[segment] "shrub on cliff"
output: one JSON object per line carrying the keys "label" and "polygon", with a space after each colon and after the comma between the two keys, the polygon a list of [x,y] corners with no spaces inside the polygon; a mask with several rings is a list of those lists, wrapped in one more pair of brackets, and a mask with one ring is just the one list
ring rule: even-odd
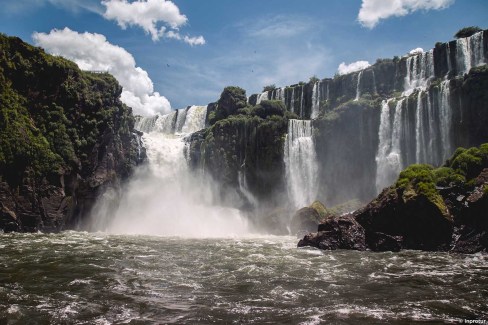
{"label": "shrub on cliff", "polygon": [[488,166],[488,143],[484,143],[478,148],[474,147],[469,149],[459,148],[455,151],[454,155],[446,162],[447,166],[455,170],[459,174],[463,175],[466,179],[468,181],[472,179],[478,175],[484,167]]}
{"label": "shrub on cliff", "polygon": [[478,32],[482,31],[482,29],[480,27],[476,26],[469,26],[471,27],[466,27],[459,30],[454,36],[454,37],[458,39],[461,38],[469,37]]}
{"label": "shrub on cliff", "polygon": [[210,125],[214,124],[218,121],[223,119],[231,115],[237,114],[243,109],[247,107],[247,99],[245,90],[239,87],[233,86],[229,86],[224,89],[217,103],[217,107],[214,114],[209,115],[209,121]]}
{"label": "shrub on cliff", "polygon": [[284,116],[284,113],[286,109],[284,105],[281,101],[277,100],[264,100],[260,103],[251,109],[250,114],[260,116],[258,117],[265,118],[274,115],[280,116]]}
{"label": "shrub on cliff", "polygon": [[263,92],[268,92],[272,91],[276,89],[276,85],[274,84],[270,84],[272,85],[268,85],[264,87],[263,88]]}

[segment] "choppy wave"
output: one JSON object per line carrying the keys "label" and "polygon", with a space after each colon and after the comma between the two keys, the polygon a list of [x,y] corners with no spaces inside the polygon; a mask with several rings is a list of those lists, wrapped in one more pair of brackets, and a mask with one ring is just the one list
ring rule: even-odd
{"label": "choppy wave", "polygon": [[39,323],[63,324],[164,323],[187,324],[228,323],[278,323],[282,324],[361,323],[371,324],[424,322],[455,323],[465,319],[488,319],[486,300],[488,296],[488,257],[482,254],[462,255],[408,251],[397,253],[379,253],[344,251],[323,252],[315,249],[296,249],[296,238],[288,237],[258,236],[241,238],[201,239],[166,237],[109,235],[101,233],[68,232],[60,234],[0,234],[2,254],[0,261],[0,322],[24,323],[33,320]]}

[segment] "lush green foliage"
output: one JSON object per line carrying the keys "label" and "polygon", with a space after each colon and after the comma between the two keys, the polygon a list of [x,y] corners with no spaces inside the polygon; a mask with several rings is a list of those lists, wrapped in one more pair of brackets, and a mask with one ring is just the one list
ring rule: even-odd
{"label": "lush green foliage", "polygon": [[484,168],[488,168],[488,143],[484,143],[478,148],[474,147],[469,149],[459,148],[455,151],[453,156],[446,162],[445,166],[435,169],[432,166],[424,164],[415,164],[408,167],[401,172],[395,186],[413,194],[423,194],[438,205],[441,204],[442,200],[436,188],[436,187],[461,186],[465,184],[469,184]]}
{"label": "lush green foliage", "polygon": [[314,84],[320,81],[320,79],[314,75],[315,76],[310,77],[309,82],[310,84]]}
{"label": "lush green foliage", "polygon": [[456,173],[465,177],[467,181],[472,179],[477,176],[482,170],[484,168],[488,167],[488,143],[484,143],[478,148],[473,147],[468,149],[460,148],[457,149],[454,154],[447,162],[447,166],[453,169]]}
{"label": "lush green foliage", "polygon": [[262,100],[261,103],[252,108],[251,112],[250,110],[251,115],[256,115],[262,118],[266,118],[266,117],[274,115],[283,116],[286,109],[283,103],[279,100]]}
{"label": "lush green foliage", "polygon": [[458,39],[461,38],[469,37],[478,32],[483,30],[479,27],[477,26],[469,26],[471,27],[466,27],[459,30],[454,36],[454,37]]}
{"label": "lush green foliage", "polygon": [[119,97],[122,90],[118,83],[111,75],[82,72],[73,62],[46,54],[42,49],[31,46],[14,37],[0,36],[0,174],[8,177],[10,182],[19,182],[22,174],[28,172],[39,177],[71,170],[90,173],[82,167],[90,169],[91,163],[88,156],[92,153],[95,146],[102,141],[103,134],[109,130],[118,132],[117,142],[122,137],[129,137],[134,121],[130,109],[120,102]]}
{"label": "lush green foliage", "polygon": [[268,85],[264,87],[263,88],[263,92],[267,92],[272,91],[276,89],[276,85],[274,84],[270,84],[272,85]]}

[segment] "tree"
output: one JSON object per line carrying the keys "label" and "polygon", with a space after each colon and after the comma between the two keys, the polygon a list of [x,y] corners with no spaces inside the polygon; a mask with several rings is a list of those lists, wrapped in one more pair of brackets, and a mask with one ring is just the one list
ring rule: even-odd
{"label": "tree", "polygon": [[482,31],[482,29],[480,27],[476,26],[469,26],[471,27],[466,27],[459,30],[454,36],[457,39],[462,38],[469,37],[478,32]]}
{"label": "tree", "polygon": [[267,92],[272,91],[276,89],[276,85],[274,84],[270,84],[272,85],[268,85],[264,87],[263,88],[263,92]]}

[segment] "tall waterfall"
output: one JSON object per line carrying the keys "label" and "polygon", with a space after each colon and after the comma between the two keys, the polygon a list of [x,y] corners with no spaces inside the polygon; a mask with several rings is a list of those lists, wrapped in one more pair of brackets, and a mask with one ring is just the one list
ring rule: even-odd
{"label": "tall waterfall", "polygon": [[361,95],[360,90],[360,86],[361,78],[363,71],[362,69],[361,71],[359,71],[357,79],[356,92],[356,96],[354,100],[357,101],[358,101]]}
{"label": "tall waterfall", "polygon": [[393,121],[390,116],[390,108],[389,104],[392,99],[384,100],[382,104],[380,119],[379,136],[379,146],[376,158],[377,167],[376,188],[379,193],[384,187],[389,185],[395,180],[402,168],[401,147],[400,137],[402,133],[402,110],[404,99],[404,97],[396,103]]}
{"label": "tall waterfall", "polygon": [[316,198],[318,185],[317,182],[318,165],[312,133],[312,125],[310,120],[296,120],[289,120],[288,132],[285,139],[284,158],[286,169],[286,174],[287,186],[290,198],[293,203],[295,208],[298,208],[310,205]]}
{"label": "tall waterfall", "polygon": [[205,126],[207,106],[191,106],[191,108],[174,111],[168,114],[142,118],[137,123],[137,127],[145,133],[142,137],[148,159],[148,164],[137,169],[135,174],[116,196],[113,192],[107,192],[96,205],[92,217],[94,229],[107,231],[113,233],[147,234],[170,236],[201,237],[219,237],[244,234],[249,232],[247,220],[235,209],[218,206],[220,199],[217,185],[200,175],[194,174],[188,167],[185,155],[185,136],[201,129]]}
{"label": "tall waterfall", "polygon": [[416,89],[420,88],[425,90],[430,81],[434,76],[434,61],[433,52],[431,49],[430,51],[416,54],[408,57],[406,60],[406,75],[404,83],[404,94],[409,95]]}
{"label": "tall waterfall", "polygon": [[264,91],[266,92],[262,92],[258,97],[256,103],[256,105],[260,104],[263,100],[268,100],[268,91]]}
{"label": "tall waterfall", "polygon": [[312,94],[312,104],[311,119],[314,119],[318,117],[319,113],[320,104],[321,92],[320,81],[319,81],[315,83],[314,84]]}
{"label": "tall waterfall", "polygon": [[486,63],[483,47],[483,32],[479,32],[469,37],[465,38],[461,38],[456,41],[456,62],[458,75],[462,75],[469,72],[470,68]]}

